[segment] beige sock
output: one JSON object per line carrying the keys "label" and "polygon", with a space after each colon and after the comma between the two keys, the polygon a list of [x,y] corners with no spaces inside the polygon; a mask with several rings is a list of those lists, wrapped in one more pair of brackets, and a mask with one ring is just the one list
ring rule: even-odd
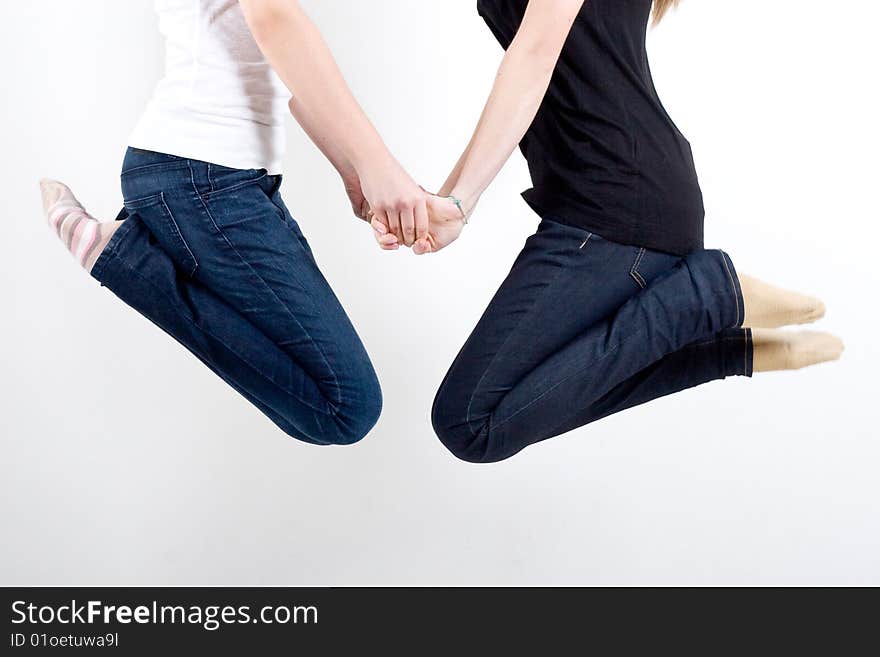
{"label": "beige sock", "polygon": [[754,372],[763,372],[796,370],[826,362],[839,360],[844,350],[844,343],[837,337],[828,333],[809,331],[789,331],[769,329],[752,329],[754,348]]}
{"label": "beige sock", "polygon": [[796,325],[812,323],[824,317],[826,310],[824,303],[819,299],[777,287],[749,276],[741,276],[740,281],[743,292],[745,307],[744,328],[777,328],[790,325]]}
{"label": "beige sock", "polygon": [[98,258],[121,223],[117,222],[100,222],[86,212],[67,186],[57,181],[45,180],[40,182],[44,211],[50,227],[86,271],[91,272]]}

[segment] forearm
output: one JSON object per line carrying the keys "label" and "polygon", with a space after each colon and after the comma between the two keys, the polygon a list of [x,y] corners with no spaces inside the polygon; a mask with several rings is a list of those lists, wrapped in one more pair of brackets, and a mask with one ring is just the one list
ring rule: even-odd
{"label": "forearm", "polygon": [[534,120],[548,89],[556,62],[556,58],[536,56],[527,49],[514,44],[509,49],[500,68],[491,94],[470,143],[441,191],[443,196],[452,194],[461,199],[468,210],[474,207],[481,196],[502,169]]}
{"label": "forearm", "polygon": [[290,111],[294,118],[315,145],[345,180],[356,180],[359,176],[352,161],[347,155],[337,139],[337,132],[324,121],[321,111],[314,117],[295,96],[289,103]]}
{"label": "forearm", "polygon": [[470,154],[471,150],[471,145],[469,144],[467,148],[461,156],[444,184],[438,193],[438,195],[445,197],[450,196],[458,183],[461,176],[462,169]]}
{"label": "forearm", "polygon": [[291,111],[317,146],[343,175],[356,171],[378,159],[391,157],[377,132],[354,97],[320,32],[295,0],[239,0],[254,37],[265,56],[292,94]]}
{"label": "forearm", "polygon": [[471,141],[442,189],[442,195],[453,195],[460,198],[467,213],[472,211],[480,197],[500,171],[533,122],[546,94],[559,58],[572,26],[585,0],[529,0],[522,23],[503,60],[490,96]]}

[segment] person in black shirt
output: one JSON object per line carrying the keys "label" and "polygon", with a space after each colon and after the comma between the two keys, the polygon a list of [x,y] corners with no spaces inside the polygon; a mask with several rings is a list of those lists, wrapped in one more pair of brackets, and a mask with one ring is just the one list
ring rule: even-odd
{"label": "person in black shirt", "polygon": [[[658,20],[673,0],[479,0],[478,11],[507,51],[490,98],[472,140],[437,197],[430,202],[430,234],[413,246],[417,254],[436,252],[457,239],[480,198],[519,142],[530,169],[533,187],[523,196],[542,219],[538,232],[529,239],[509,275],[452,366],[435,399],[432,418],[436,433],[454,455],[469,462],[493,462],[508,458],[529,445],[566,432],[606,416],[709,381],[761,371],[798,368],[839,358],[843,343],[827,333],[776,331],[781,326],[813,322],[826,312],[821,301],[738,275],[727,253],[703,249],[703,203],[690,145],[665,111],[653,84],[646,51],[646,33],[652,10]],[[389,248],[389,229],[373,221],[381,246]]]}

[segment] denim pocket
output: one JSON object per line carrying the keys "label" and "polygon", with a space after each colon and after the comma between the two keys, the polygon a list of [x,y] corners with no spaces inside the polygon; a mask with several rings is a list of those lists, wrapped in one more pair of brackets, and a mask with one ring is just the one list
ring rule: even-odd
{"label": "denim pocket", "polygon": [[229,168],[214,164],[208,164],[207,167],[210,189],[201,194],[203,198],[209,198],[214,195],[234,191],[245,186],[259,183],[269,176],[265,169],[258,169],[242,170]]}
{"label": "denim pocket", "polygon": [[135,216],[140,218],[181,270],[191,277],[195,274],[198,264],[194,255],[183,236],[177,223],[165,199],[164,192],[148,197],[125,202],[125,208],[130,218]]}
{"label": "denim pocket", "polygon": [[649,286],[660,276],[674,268],[682,260],[680,256],[638,247],[627,247],[636,253],[628,274],[632,280],[641,290]]}

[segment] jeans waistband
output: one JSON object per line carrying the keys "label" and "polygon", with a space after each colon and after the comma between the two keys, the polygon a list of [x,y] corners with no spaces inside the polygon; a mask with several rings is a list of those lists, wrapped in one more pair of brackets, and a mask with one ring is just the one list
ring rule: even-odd
{"label": "jeans waistband", "polygon": [[122,167],[122,175],[129,175],[141,170],[156,168],[172,168],[177,167],[184,168],[188,166],[190,160],[177,156],[130,147],[126,151]]}

